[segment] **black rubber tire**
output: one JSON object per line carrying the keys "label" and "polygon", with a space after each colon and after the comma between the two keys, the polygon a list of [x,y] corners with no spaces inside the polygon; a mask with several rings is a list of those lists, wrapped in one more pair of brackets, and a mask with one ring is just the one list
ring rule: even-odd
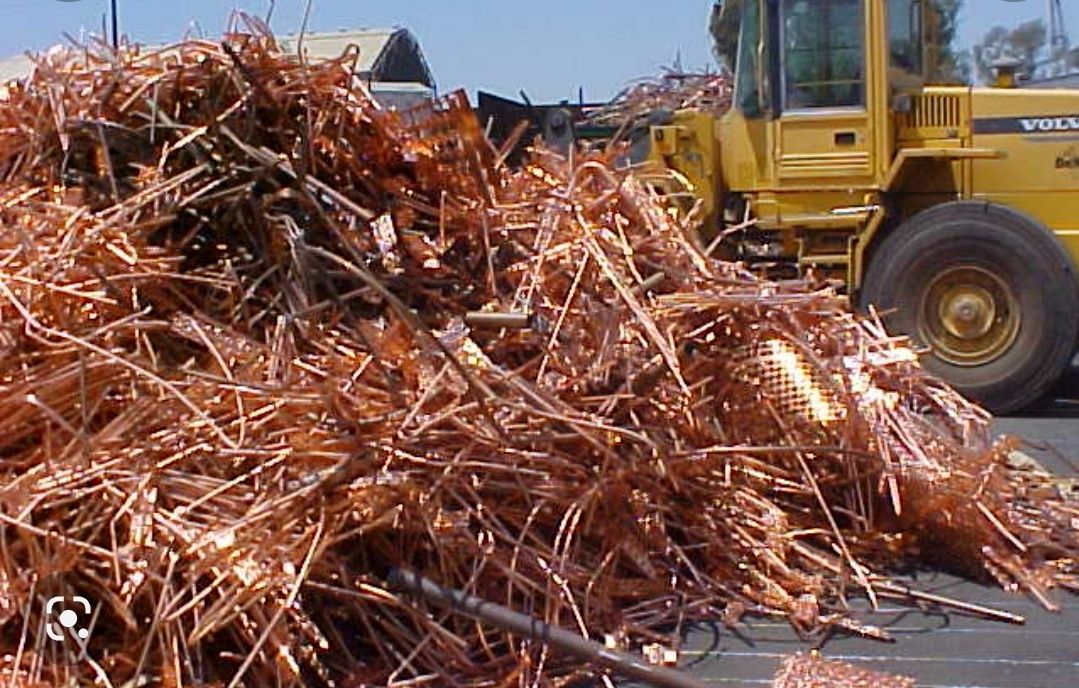
{"label": "black rubber tire", "polygon": [[954,365],[931,352],[922,357],[922,366],[998,415],[1025,409],[1046,395],[1068,367],[1079,336],[1079,293],[1073,261],[1058,239],[1043,225],[1020,211],[991,203],[963,201],[944,204],[923,211],[896,228],[872,254],[859,300],[863,308],[872,304],[885,315],[885,324],[891,332],[910,335],[918,344],[921,306],[934,277],[951,268],[974,267],[993,274],[1010,289],[1019,309],[1019,326],[1013,342],[993,360],[977,366]]}

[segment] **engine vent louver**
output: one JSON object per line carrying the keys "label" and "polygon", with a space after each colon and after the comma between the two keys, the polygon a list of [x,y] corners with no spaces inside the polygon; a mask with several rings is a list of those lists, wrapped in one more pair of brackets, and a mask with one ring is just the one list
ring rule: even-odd
{"label": "engine vent louver", "polygon": [[962,98],[957,95],[922,95],[913,97],[910,111],[901,115],[900,124],[903,129],[920,131],[923,136],[942,137],[950,137],[955,135],[961,127],[962,123]]}

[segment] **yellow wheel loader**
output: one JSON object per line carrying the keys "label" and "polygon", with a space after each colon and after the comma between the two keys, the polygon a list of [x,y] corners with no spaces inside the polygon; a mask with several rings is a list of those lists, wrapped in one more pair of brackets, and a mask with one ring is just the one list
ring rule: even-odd
{"label": "yellow wheel loader", "polygon": [[[998,413],[1014,411],[1039,400],[1068,368],[1079,338],[1079,92],[932,85],[939,16],[930,0],[729,0],[720,17],[739,35],[732,66],[735,77],[734,107],[721,116],[698,110],[678,111],[650,130],[649,163],[678,171],[693,192],[705,220],[704,235],[727,231],[720,245],[727,257],[843,280],[855,305],[878,310],[892,332],[907,334],[926,350],[924,366]],[[731,231],[751,219],[748,229]]]}

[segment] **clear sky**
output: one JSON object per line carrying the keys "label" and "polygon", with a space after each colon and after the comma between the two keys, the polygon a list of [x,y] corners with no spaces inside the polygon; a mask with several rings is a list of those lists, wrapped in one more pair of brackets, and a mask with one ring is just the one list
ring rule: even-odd
{"label": "clear sky", "polygon": [[[314,0],[310,28],[323,31],[357,27],[406,26],[417,35],[443,91],[460,86],[474,90],[480,88],[512,96],[523,88],[535,102],[576,97],[578,87],[583,87],[588,100],[606,100],[630,79],[654,74],[680,56],[685,67],[703,67],[712,63],[707,25],[712,0]],[[61,42],[64,30],[77,36],[81,30],[99,31],[110,0],[0,0],[0,57]],[[233,6],[264,16],[270,0],[118,0],[122,30],[141,42],[160,42],[174,39],[191,30],[213,34],[221,31]],[[1046,0],[967,0],[960,33],[965,46],[976,41],[995,24],[1011,24],[1046,15]],[[305,0],[276,0],[273,25],[279,33],[298,30]],[[1079,0],[1064,0],[1065,14],[1071,18],[1071,32],[1079,45]]]}

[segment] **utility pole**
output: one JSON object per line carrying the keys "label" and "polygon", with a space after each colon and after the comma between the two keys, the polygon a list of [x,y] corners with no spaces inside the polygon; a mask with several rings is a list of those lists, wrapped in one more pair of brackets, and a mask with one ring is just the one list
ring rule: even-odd
{"label": "utility pole", "polygon": [[1049,10],[1049,37],[1051,47],[1055,49],[1061,48],[1066,50],[1069,46],[1069,39],[1066,28],[1061,0],[1048,0]]}
{"label": "utility pole", "polygon": [[1068,72],[1068,56],[1070,49],[1070,42],[1065,22],[1061,0],[1048,0],[1049,32],[1049,53],[1050,65],[1053,75],[1061,75]]}
{"label": "utility pole", "polygon": [[111,18],[111,24],[112,42],[114,49],[118,49],[119,45],[118,20],[117,5],[118,7],[118,0],[110,0]]}

